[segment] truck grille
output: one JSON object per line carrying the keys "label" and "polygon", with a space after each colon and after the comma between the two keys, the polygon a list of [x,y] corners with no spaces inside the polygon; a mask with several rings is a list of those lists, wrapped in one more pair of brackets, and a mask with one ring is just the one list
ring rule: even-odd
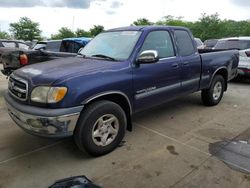
{"label": "truck grille", "polygon": [[17,77],[16,77],[12,75],[9,78],[8,87],[9,93],[14,97],[20,100],[25,101],[27,100],[28,90],[28,85],[26,81]]}

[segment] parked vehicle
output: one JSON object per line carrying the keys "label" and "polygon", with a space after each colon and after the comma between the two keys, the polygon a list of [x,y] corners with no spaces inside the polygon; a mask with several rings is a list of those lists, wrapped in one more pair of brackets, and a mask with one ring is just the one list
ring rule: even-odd
{"label": "parked vehicle", "polygon": [[83,37],[81,38],[72,38],[64,39],[61,41],[54,41],[40,42],[35,45],[32,50],[19,50],[21,49],[12,50],[2,54],[3,70],[0,71],[5,75],[8,76],[15,70],[21,67],[32,64],[48,61],[55,59],[76,56],[79,49],[84,47],[84,46],[92,39]]}
{"label": "parked vehicle", "polygon": [[218,40],[219,39],[210,39],[205,41],[204,42],[204,48],[207,49],[213,49],[216,44],[217,44]]}
{"label": "parked vehicle", "polygon": [[24,42],[16,40],[4,40],[0,39],[0,48],[16,48],[29,49],[29,45],[28,45]]}
{"label": "parked vehicle", "polygon": [[27,49],[25,50],[29,49],[29,47],[25,42],[14,40],[1,40],[0,38],[0,65],[2,62],[2,54],[8,51],[12,51],[14,49],[20,49],[18,48]]}
{"label": "parked vehicle", "polygon": [[238,49],[239,51],[239,57],[238,74],[241,76],[250,76],[250,37],[234,37],[232,38],[227,38],[219,40],[214,49]]}
{"label": "parked vehicle", "polygon": [[204,49],[204,45],[200,38],[194,38],[198,49]]}
{"label": "parked vehicle", "polygon": [[49,41],[41,41],[36,43],[32,48],[34,50],[43,50],[55,52],[59,52],[60,51],[60,47],[62,42],[62,40],[53,40]]}
{"label": "parked vehicle", "polygon": [[45,63],[36,64],[16,70],[9,78],[9,88],[5,95],[5,99],[10,116],[22,129],[31,134],[47,137],[65,137],[74,135],[75,142],[81,151],[85,151],[94,156],[104,155],[115,149],[123,139],[126,129],[132,131],[131,116],[135,113],[163,103],[177,97],[200,91],[204,105],[213,106],[219,103],[228,87],[228,81],[236,77],[238,62],[238,51],[234,50],[214,52],[204,50],[199,54],[195,41],[190,31],[183,27],[151,26],[132,26],[109,30],[98,35],[84,48],[79,52],[80,56],[63,59],[59,59]]}

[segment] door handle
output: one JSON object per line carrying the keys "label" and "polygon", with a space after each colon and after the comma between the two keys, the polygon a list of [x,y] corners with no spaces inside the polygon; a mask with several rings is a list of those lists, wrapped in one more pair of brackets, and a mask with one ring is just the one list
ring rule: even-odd
{"label": "door handle", "polygon": [[176,63],[175,63],[173,64],[172,65],[173,68],[178,68],[180,66]]}
{"label": "door handle", "polygon": [[189,62],[187,61],[185,62],[183,62],[184,67],[185,66],[189,65]]}

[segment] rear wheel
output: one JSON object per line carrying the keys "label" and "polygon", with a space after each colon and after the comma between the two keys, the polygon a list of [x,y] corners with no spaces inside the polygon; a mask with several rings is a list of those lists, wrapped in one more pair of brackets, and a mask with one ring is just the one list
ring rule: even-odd
{"label": "rear wheel", "polygon": [[76,129],[74,135],[75,142],[81,151],[85,151],[93,156],[98,156],[106,154],[114,150],[119,144],[122,140],[125,134],[126,126],[127,121],[125,113],[121,107],[117,104],[109,101],[99,101],[89,105],[82,113],[78,121]]}
{"label": "rear wheel", "polygon": [[225,79],[220,75],[216,75],[213,80],[211,85],[209,89],[203,90],[202,91],[202,99],[203,103],[207,106],[213,106],[218,104],[221,100],[223,96],[223,94],[225,90]]}

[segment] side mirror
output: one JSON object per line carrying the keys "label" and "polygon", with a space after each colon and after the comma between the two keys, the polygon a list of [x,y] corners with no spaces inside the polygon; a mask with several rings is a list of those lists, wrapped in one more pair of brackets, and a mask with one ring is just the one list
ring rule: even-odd
{"label": "side mirror", "polygon": [[159,61],[159,59],[158,52],[154,50],[148,50],[141,52],[141,53],[137,59],[137,63],[142,64],[157,63],[155,62]]}

